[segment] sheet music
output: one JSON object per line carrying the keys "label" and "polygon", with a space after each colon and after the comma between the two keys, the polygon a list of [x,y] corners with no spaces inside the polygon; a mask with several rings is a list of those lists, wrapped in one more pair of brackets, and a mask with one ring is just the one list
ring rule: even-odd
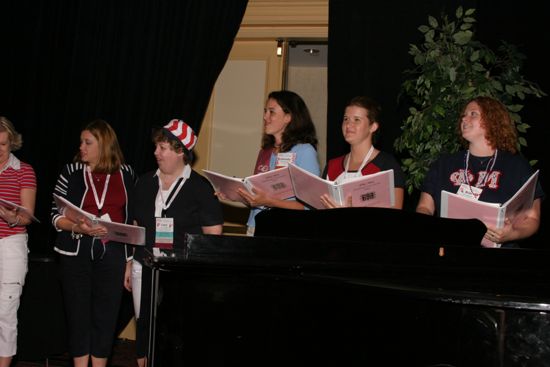
{"label": "sheet music", "polygon": [[[440,217],[459,219],[479,219],[487,226],[492,226],[498,229],[502,228],[506,217],[512,221],[519,215],[532,207],[539,171],[537,170],[508,201],[503,204],[485,202],[468,198],[442,190],[441,195]],[[492,242],[484,237],[481,244],[492,247],[497,247],[500,245]]]}
{"label": "sheet music", "polygon": [[205,175],[216,191],[221,193],[229,200],[242,203],[247,204],[245,200],[238,194],[237,190],[240,189],[248,191],[252,193],[253,187],[265,192],[270,196],[279,200],[283,200],[294,196],[294,192],[288,169],[287,167],[265,172],[243,178],[238,178],[229,176],[213,171],[202,169]]}
{"label": "sheet music", "polygon": [[26,208],[22,206],[16,204],[10,201],[0,198],[0,205],[9,210],[17,209],[16,210],[16,211],[19,215],[23,215],[35,222],[40,223],[40,221]]}
{"label": "sheet music", "polygon": [[54,194],[54,199],[60,213],[75,223],[80,221],[83,218],[89,226],[102,225],[107,229],[107,234],[104,239],[128,244],[139,245],[145,245],[145,228],[143,227],[120,223],[112,222],[100,219],[76,206],[60,196]]}
{"label": "sheet music", "polygon": [[321,195],[328,194],[338,205],[344,205],[348,197],[351,197],[353,206],[358,207],[384,207],[389,208],[393,207],[395,203],[393,170],[382,171],[369,175],[354,178],[339,184],[319,177],[293,164],[289,164],[289,169],[295,192],[297,198],[311,206],[317,209],[325,209],[320,199]]}

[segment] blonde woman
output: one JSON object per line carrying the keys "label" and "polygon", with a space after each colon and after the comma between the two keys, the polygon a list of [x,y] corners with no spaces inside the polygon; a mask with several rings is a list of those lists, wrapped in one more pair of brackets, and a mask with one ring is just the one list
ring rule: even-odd
{"label": "blonde woman", "polygon": [[[6,367],[10,365],[12,358],[16,353],[17,339],[17,312],[27,270],[27,238],[26,226],[32,222],[30,218],[14,208],[0,206],[0,296],[2,300],[0,304],[0,367]],[[19,160],[12,152],[21,148],[22,144],[21,134],[17,133],[13,125],[7,118],[0,116],[0,198],[24,207],[32,214],[35,208],[36,186],[36,180],[33,168],[29,165]]]}

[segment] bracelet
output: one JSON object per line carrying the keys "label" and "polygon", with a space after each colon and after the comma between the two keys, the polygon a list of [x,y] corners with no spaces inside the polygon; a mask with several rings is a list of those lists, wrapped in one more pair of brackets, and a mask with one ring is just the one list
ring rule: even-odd
{"label": "bracelet", "polygon": [[81,239],[83,235],[82,233],[78,233],[74,232],[75,227],[79,224],[73,224],[72,228],[71,229],[71,236],[73,240],[77,240]]}
{"label": "bracelet", "polygon": [[8,223],[8,225],[11,229],[12,228],[18,225],[20,221],[20,217],[18,216],[16,216],[16,221],[12,223]]}

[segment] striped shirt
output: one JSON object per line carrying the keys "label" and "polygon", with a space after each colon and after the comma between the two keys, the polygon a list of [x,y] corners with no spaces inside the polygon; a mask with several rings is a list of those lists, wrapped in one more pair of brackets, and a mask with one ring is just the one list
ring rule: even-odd
{"label": "striped shirt", "polygon": [[[2,199],[10,201],[18,205],[21,205],[21,189],[36,189],[36,177],[33,169],[29,164],[19,161],[12,153],[6,167],[0,173],[0,196]],[[7,222],[3,220],[0,220],[0,238],[4,238],[12,235],[26,232],[26,228],[23,226],[17,226],[10,228]]]}

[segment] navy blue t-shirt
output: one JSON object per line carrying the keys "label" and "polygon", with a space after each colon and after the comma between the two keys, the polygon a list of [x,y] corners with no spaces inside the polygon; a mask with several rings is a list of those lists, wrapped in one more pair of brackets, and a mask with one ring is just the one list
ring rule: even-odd
{"label": "navy blue t-shirt", "polygon": [[[498,151],[493,167],[490,157],[477,157],[470,154],[468,162],[468,179],[471,186],[477,186],[483,189],[479,200],[486,202],[503,203],[512,197],[534,172],[525,158],[520,155],[504,151]],[[441,191],[444,190],[449,192],[456,193],[462,183],[466,183],[465,176],[466,157],[467,151],[460,151],[456,153],[441,156],[429,169],[420,191],[430,194],[434,200],[436,212],[439,216],[441,201]],[[539,181],[536,189],[535,198],[542,198],[544,194]]]}

